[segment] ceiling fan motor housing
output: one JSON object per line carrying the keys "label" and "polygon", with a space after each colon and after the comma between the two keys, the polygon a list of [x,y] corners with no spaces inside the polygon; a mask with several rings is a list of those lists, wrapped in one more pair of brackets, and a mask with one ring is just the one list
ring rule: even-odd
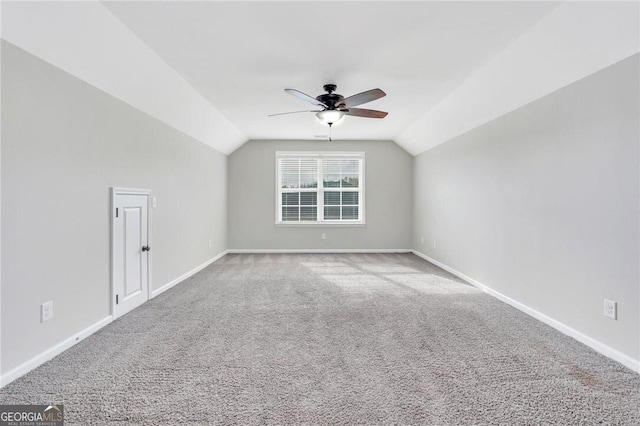
{"label": "ceiling fan motor housing", "polygon": [[312,104],[316,107],[322,107],[321,111],[316,110],[308,111],[296,111],[288,113],[278,114],[271,114],[276,115],[290,114],[300,112],[315,112],[319,119],[327,124],[334,124],[338,121],[345,115],[368,118],[385,118],[388,114],[387,112],[368,109],[354,108],[355,106],[376,100],[385,96],[385,92],[378,88],[355,94],[346,98],[334,92],[338,87],[334,84],[324,84],[324,89],[327,93],[319,95],[315,98],[297,90],[288,88],[284,91],[304,101]]}
{"label": "ceiling fan motor housing", "polygon": [[338,87],[334,84],[324,84],[323,89],[328,93],[320,95],[316,97],[317,100],[323,103],[327,106],[327,109],[332,110],[337,109],[337,105],[345,98],[339,94],[333,93]]}

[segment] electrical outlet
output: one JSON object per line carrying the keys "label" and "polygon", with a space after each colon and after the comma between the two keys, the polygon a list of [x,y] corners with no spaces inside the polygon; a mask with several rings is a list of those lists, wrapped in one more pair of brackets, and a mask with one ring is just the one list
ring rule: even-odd
{"label": "electrical outlet", "polygon": [[53,316],[53,301],[48,301],[50,302],[43,303],[41,306],[41,322],[44,322],[51,319]]}
{"label": "electrical outlet", "polygon": [[604,315],[612,319],[617,320],[617,302],[606,299],[604,299]]}
{"label": "electrical outlet", "polygon": [[324,240],[326,239],[326,233],[321,233],[321,239]]}

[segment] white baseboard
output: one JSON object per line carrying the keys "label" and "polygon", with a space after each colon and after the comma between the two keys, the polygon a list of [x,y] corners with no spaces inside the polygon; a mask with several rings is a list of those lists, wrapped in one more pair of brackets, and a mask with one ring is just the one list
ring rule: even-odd
{"label": "white baseboard", "polygon": [[[640,361],[622,353],[566,325],[497,291],[450,267],[416,250],[401,249],[265,249],[232,249],[226,250],[190,271],[152,292],[151,297],[155,297],[195,274],[216,261],[228,253],[405,253],[410,252],[439,267],[453,274],[498,299],[529,315],[590,347],[600,353],[639,373],[640,373]],[[4,386],[53,358],[99,330],[113,321],[113,317],[110,315],[41,353],[6,373],[0,376],[0,388]]]}
{"label": "white baseboard", "polygon": [[618,362],[636,372],[640,374],[640,361],[622,353],[601,342],[590,337],[526,305],[511,298],[444,264],[416,250],[412,250],[412,253],[437,266],[453,274],[490,295],[525,313],[588,346],[600,353]]}
{"label": "white baseboard", "polygon": [[59,343],[32,358],[31,359],[0,376],[0,387],[3,387],[13,381],[55,357],[99,330],[113,321],[113,317],[110,315]]}
{"label": "white baseboard", "polygon": [[232,253],[236,254],[240,253],[255,254],[271,253],[275,254],[282,253],[280,254],[295,253],[324,253],[328,254],[333,253],[411,253],[412,249],[229,249],[227,253]]}
{"label": "white baseboard", "polygon": [[230,251],[226,250],[217,255],[198,266],[192,270],[182,275],[168,283],[155,290],[151,291],[151,298],[155,298],[162,293],[170,289],[181,282],[194,275],[200,271],[221,258],[226,255]]}
{"label": "white baseboard", "polygon": [[[4,374],[0,378],[0,387],[4,386],[55,357],[85,338],[96,332],[113,321],[113,316],[110,315],[76,334],[39,354],[24,363]],[[190,271],[152,292],[151,297],[153,298],[193,275],[227,254],[226,250]]]}

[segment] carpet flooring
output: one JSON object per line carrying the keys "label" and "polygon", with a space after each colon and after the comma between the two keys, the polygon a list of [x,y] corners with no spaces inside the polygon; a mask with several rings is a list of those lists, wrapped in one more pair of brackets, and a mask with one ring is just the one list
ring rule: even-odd
{"label": "carpet flooring", "polygon": [[119,319],[42,366],[0,390],[0,400],[5,404],[32,403],[63,403],[68,425],[331,424],[512,425],[640,425],[640,375],[470,286],[446,272],[410,254],[229,254],[198,274]]}

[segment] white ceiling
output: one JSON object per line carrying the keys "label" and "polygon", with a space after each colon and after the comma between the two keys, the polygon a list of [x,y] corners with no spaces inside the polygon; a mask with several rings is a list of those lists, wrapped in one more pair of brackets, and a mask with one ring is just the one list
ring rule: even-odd
{"label": "white ceiling", "polygon": [[361,107],[388,111],[389,115],[382,120],[347,117],[333,129],[334,137],[342,139],[394,139],[405,129],[444,97],[466,77],[554,8],[557,3],[535,2],[324,2],[120,2],[104,3],[108,9],[186,80],[250,139],[309,139],[326,136],[328,128],[319,124],[312,113],[267,117],[268,114],[315,108],[284,92],[284,88],[295,88],[315,97],[322,92],[323,83],[338,84],[337,92],[345,96],[380,87],[388,96]]}
{"label": "white ceiling", "polygon": [[361,106],[390,112],[384,120],[347,117],[334,128],[333,139],[394,140],[414,156],[640,51],[640,2],[586,1],[541,2],[511,1],[385,1],[276,1],[82,1],[0,1],[2,38],[227,155],[250,139],[325,139],[329,130],[308,113],[271,117],[267,114],[306,109],[312,106],[284,92],[284,88],[295,88],[315,97],[326,83],[338,84],[338,93],[347,96],[374,88],[382,88],[388,96]]}

